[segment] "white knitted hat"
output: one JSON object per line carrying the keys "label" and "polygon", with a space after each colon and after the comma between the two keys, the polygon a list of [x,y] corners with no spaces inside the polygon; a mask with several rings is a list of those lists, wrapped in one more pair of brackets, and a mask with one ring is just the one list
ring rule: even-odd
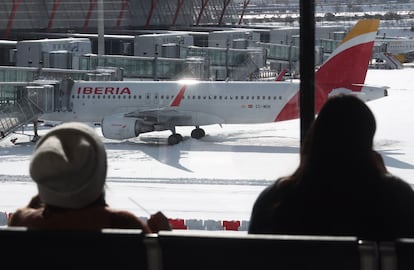
{"label": "white knitted hat", "polygon": [[107,163],[106,152],[103,143],[92,128],[82,123],[71,122],[69,123],[64,123],[52,129],[37,142],[30,165],[30,175],[37,185],[40,198],[44,203],[55,206],[74,209],[81,208],[95,201],[103,192],[104,186],[106,179]]}

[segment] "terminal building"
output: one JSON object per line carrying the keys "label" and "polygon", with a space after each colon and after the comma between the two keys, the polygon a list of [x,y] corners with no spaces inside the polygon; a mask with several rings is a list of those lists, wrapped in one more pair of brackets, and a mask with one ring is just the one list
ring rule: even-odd
{"label": "terminal building", "polygon": [[[173,1],[169,0],[159,0],[155,1],[147,0],[115,0],[111,1],[104,1],[103,5],[106,31],[122,31],[140,29],[164,29],[174,27],[189,27],[201,25],[207,25],[218,26],[238,23],[239,16],[232,0]],[[25,38],[30,33],[49,33],[70,31],[84,33],[95,33],[98,25],[97,15],[99,0],[87,0],[83,1],[75,0],[26,0],[24,1],[2,1],[0,12],[0,29],[3,39],[12,39]]]}

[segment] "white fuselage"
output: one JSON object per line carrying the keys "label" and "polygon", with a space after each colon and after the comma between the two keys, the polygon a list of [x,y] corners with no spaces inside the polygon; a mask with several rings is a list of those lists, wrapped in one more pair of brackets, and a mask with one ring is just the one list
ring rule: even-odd
{"label": "white fuselage", "polygon": [[[168,108],[194,115],[191,123],[185,123],[181,125],[203,125],[210,124],[201,117],[197,121],[197,115],[205,114],[220,119],[222,123],[231,124],[240,124],[273,122],[286,104],[299,91],[299,84],[290,82],[229,82],[167,81],[110,81],[78,81],[73,84],[70,96],[70,111],[45,114],[42,118],[54,121],[69,121],[100,122],[104,117],[116,114],[153,110]],[[177,101],[177,95],[185,85],[184,95]],[[179,102],[179,104],[172,105],[173,102]]]}

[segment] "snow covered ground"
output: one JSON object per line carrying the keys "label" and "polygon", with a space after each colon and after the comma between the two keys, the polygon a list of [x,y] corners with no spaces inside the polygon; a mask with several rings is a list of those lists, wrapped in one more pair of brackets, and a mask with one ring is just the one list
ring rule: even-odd
{"label": "snow covered ground", "polygon": [[[256,125],[230,125],[205,127],[207,136],[199,141],[190,138],[191,127],[177,129],[184,137],[184,141],[178,145],[170,146],[165,143],[170,132],[160,132],[144,134],[138,138],[120,142],[104,139],[109,161],[107,189],[107,200],[111,206],[130,210],[142,218],[161,209],[170,218],[213,220],[248,220],[253,203],[260,191],[277,177],[288,174],[294,170],[298,163],[299,141],[299,120]],[[366,80],[366,84],[383,85],[389,86],[389,96],[368,103],[376,117],[378,126],[375,141],[375,147],[383,156],[388,170],[414,185],[414,68],[407,68],[400,70],[369,70]],[[34,144],[28,142],[29,136],[17,135],[19,144],[14,145],[7,139],[0,142],[0,211],[11,212],[27,203],[32,195],[36,194],[36,187],[29,177],[28,168]],[[40,133],[47,132],[47,128],[41,128]],[[27,127],[25,131],[30,134],[31,128]]]}

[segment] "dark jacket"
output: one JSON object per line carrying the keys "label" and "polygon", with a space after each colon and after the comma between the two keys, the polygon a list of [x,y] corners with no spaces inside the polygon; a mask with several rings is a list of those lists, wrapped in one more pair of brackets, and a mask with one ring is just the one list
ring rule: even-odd
{"label": "dark jacket", "polygon": [[147,225],[132,214],[126,211],[110,209],[109,207],[99,206],[93,206],[77,210],[70,210],[59,212],[55,212],[46,214],[44,208],[35,209],[31,208],[26,208],[20,209],[13,214],[9,222],[9,226],[24,226],[33,229],[73,230],[97,230],[105,228],[132,229],[141,229],[146,233],[151,232]]}
{"label": "dark jacket", "polygon": [[[294,181],[287,179],[279,179],[272,185],[266,188],[258,197],[253,208],[248,233],[281,234],[343,235],[351,235],[369,239],[391,239],[402,236],[414,236],[414,192],[410,185],[397,177],[386,174],[378,179],[363,180],[353,179],[348,179],[348,183],[342,184],[346,179],[337,179],[309,185],[299,185]],[[307,181],[313,183],[319,181]]]}
{"label": "dark jacket", "polygon": [[46,213],[44,208],[35,209],[31,208],[23,208],[16,211],[12,216],[9,222],[9,226],[23,226],[35,229],[51,229],[82,230],[97,230],[105,228],[130,229],[141,229],[146,233],[151,232],[147,225],[134,215],[126,211],[110,209],[109,207],[99,206],[92,206],[81,209],[62,211],[60,212]]}
{"label": "dark jacket", "polygon": [[78,209],[69,209],[57,207],[45,204],[41,202],[39,196],[34,196],[29,203],[27,207],[19,209],[13,214],[8,224],[10,226],[20,226],[27,227],[31,229],[60,230],[98,230],[106,228],[123,229],[142,229],[144,233],[151,233],[151,228],[132,213],[128,211],[110,208],[106,203],[103,194],[94,202],[86,207]]}

